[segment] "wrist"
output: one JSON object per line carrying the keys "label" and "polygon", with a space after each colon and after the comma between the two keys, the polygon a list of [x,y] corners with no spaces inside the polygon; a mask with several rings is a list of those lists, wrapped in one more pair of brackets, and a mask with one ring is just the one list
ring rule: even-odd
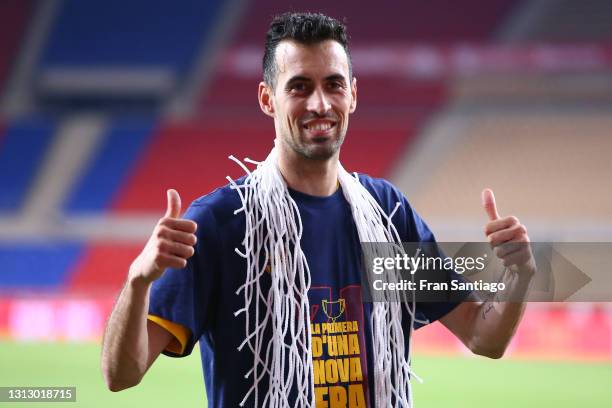
{"label": "wrist", "polygon": [[532,280],[532,279],[535,275],[536,271],[536,267],[535,263],[532,258],[530,261],[525,264],[520,266],[519,269],[518,273],[519,277],[519,280],[525,281],[527,282]]}
{"label": "wrist", "polygon": [[135,268],[133,264],[130,268],[128,276],[127,283],[131,288],[136,289],[147,289],[152,285],[153,280],[149,279],[142,274],[138,268]]}

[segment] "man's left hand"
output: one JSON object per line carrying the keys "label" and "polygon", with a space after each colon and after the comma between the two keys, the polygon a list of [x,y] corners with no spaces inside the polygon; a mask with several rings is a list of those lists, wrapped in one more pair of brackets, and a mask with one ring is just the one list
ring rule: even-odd
{"label": "man's left hand", "polygon": [[524,277],[531,277],[535,272],[535,264],[529,243],[530,241],[526,227],[521,223],[517,217],[513,216],[500,217],[497,210],[494,194],[489,188],[482,191],[482,203],[489,220],[485,226],[484,231],[487,238],[496,255],[503,263],[503,265],[518,273]]}

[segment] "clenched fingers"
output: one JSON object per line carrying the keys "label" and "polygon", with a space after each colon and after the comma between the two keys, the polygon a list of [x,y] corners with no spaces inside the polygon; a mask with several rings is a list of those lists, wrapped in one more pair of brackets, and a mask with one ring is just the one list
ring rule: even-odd
{"label": "clenched fingers", "polygon": [[501,218],[493,221],[489,221],[485,226],[484,232],[487,236],[495,232],[505,229],[509,228],[515,225],[520,224],[520,222],[517,217],[513,216],[506,216],[508,217]]}
{"label": "clenched fingers", "polygon": [[174,218],[164,217],[159,221],[158,225],[167,227],[171,229],[186,232],[191,234],[195,233],[197,229],[197,225],[194,221],[190,220]]}
{"label": "clenched fingers", "polygon": [[193,233],[186,232],[179,230],[172,229],[163,225],[160,225],[157,230],[156,233],[157,238],[172,241],[191,246],[195,245],[197,241],[196,235]]}
{"label": "clenched fingers", "polygon": [[177,256],[187,259],[194,255],[194,248],[191,246],[168,240],[162,238],[157,241],[157,248],[160,253]]}
{"label": "clenched fingers", "polygon": [[502,244],[506,242],[513,241],[523,242],[523,238],[522,240],[521,237],[525,237],[527,233],[526,227],[519,223],[510,226],[487,235],[487,239],[492,247],[495,247]]}
{"label": "clenched fingers", "polygon": [[177,269],[180,268],[184,268],[187,264],[187,260],[183,258],[174,255],[163,253],[158,253],[155,259],[155,263],[159,266],[158,267],[163,269],[168,268],[173,268]]}

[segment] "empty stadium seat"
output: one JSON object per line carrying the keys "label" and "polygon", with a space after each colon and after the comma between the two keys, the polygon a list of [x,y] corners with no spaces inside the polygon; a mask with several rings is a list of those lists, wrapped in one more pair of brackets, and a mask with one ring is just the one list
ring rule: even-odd
{"label": "empty stadium seat", "polygon": [[24,202],[34,179],[54,136],[56,125],[54,119],[27,117],[7,123],[4,127],[5,129],[0,139],[0,190],[0,212],[16,212]]}

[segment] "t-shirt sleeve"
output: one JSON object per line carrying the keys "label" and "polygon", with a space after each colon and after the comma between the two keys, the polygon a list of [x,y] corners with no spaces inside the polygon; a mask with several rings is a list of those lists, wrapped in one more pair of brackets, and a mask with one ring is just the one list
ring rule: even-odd
{"label": "t-shirt sleeve", "polygon": [[218,255],[217,227],[213,213],[205,206],[192,204],[185,214],[183,218],[192,220],[197,223],[195,254],[188,260],[186,268],[176,269],[170,268],[166,270],[162,277],[153,283],[150,295],[148,319],[172,333],[175,338],[162,353],[175,357],[181,357],[189,355],[214,314],[212,309],[215,303],[212,298],[217,280],[218,262]]}
{"label": "t-shirt sleeve", "polygon": [[[418,243],[424,248],[435,253],[430,255],[445,257],[439,249],[434,235],[426,223],[411,206],[406,198],[398,190],[397,194],[400,196],[401,210],[398,210],[397,219],[393,219],[394,224],[398,225],[399,232],[403,242]],[[416,307],[416,315],[415,328],[419,328],[436,321],[443,317],[451,311],[470,295],[471,291],[449,291],[445,294],[439,294],[440,301],[425,301],[417,302]],[[446,270],[444,271],[437,271],[437,275],[436,279],[450,283],[453,280],[464,281],[463,276],[452,270]]]}

